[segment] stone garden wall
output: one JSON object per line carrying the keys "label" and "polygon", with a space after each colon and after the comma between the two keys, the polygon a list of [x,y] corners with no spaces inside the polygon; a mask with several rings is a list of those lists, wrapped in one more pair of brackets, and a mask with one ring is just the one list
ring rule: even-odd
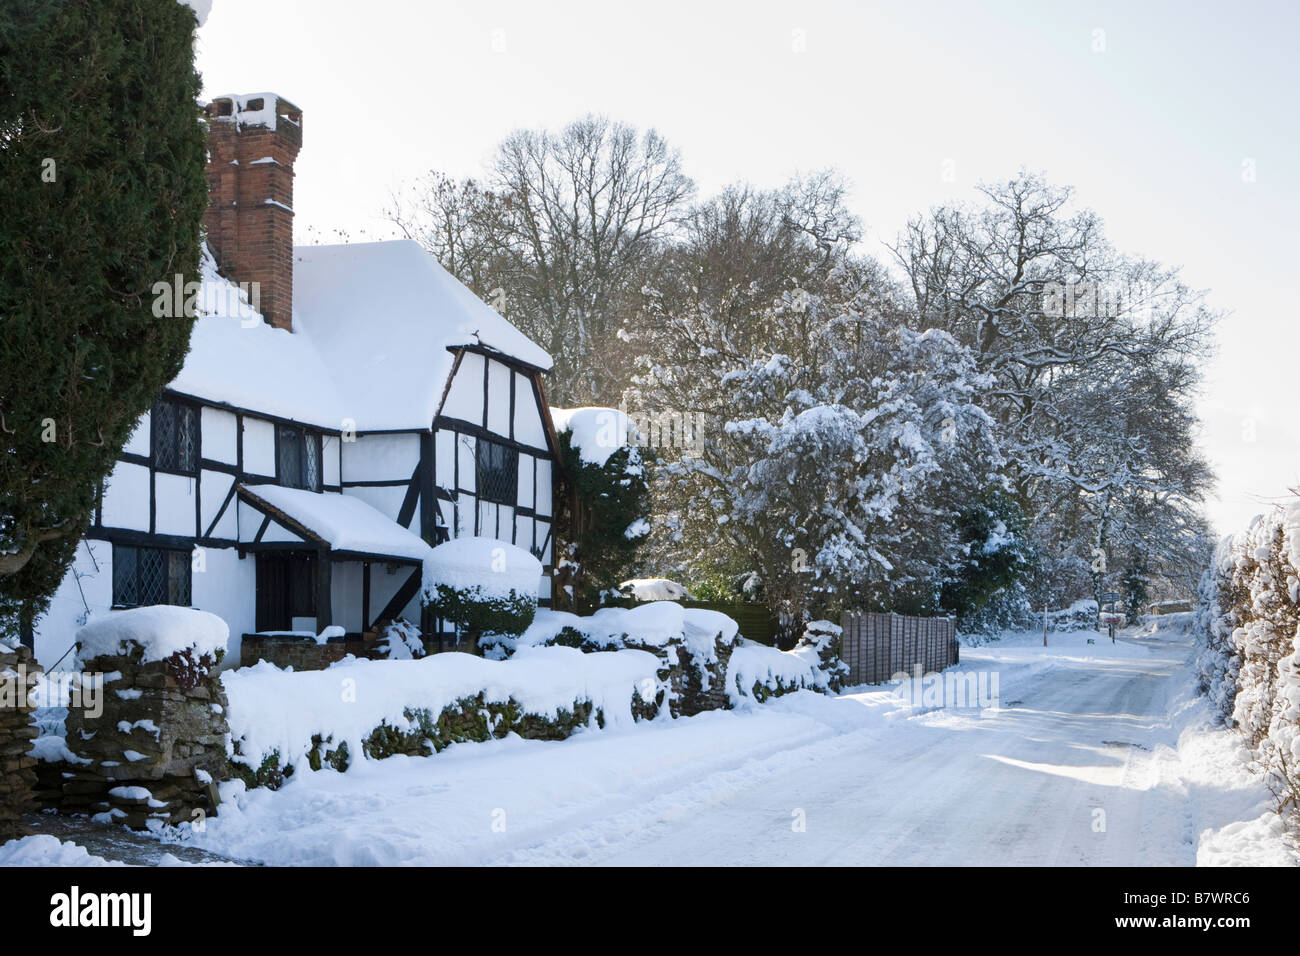
{"label": "stone garden wall", "polygon": [[32,742],[38,734],[33,720],[34,706],[29,696],[31,681],[39,671],[30,650],[22,645],[12,649],[7,643],[0,642],[0,843],[26,835],[21,816],[36,808],[34,791],[37,783],[36,768],[37,762],[32,753]]}
{"label": "stone garden wall", "polygon": [[242,638],[239,664],[243,667],[253,666],[260,661],[266,661],[282,669],[292,668],[296,671],[321,670],[349,655],[361,658],[377,657],[375,642],[354,638],[331,638],[322,642],[311,636],[294,634],[244,634]]}
{"label": "stone garden wall", "polygon": [[220,658],[205,654],[197,658],[187,649],[160,660],[145,661],[142,647],[127,643],[128,653],[82,659],[83,682],[103,674],[102,712],[95,716],[87,707],[70,707],[65,742],[74,759],[65,764],[62,810],[104,815],[104,820],[142,829],[157,823],[189,822],[216,809],[216,784],[229,776],[226,753],[228,703],[220,681],[212,672]]}

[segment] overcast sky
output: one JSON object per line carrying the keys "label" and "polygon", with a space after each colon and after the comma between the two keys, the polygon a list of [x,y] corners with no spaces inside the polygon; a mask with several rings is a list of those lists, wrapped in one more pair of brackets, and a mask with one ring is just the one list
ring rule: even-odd
{"label": "overcast sky", "polygon": [[892,240],[908,216],[943,200],[972,198],[976,182],[1008,178],[1022,165],[1077,189],[1077,198],[1104,216],[1108,235],[1119,248],[1183,267],[1184,279],[1233,313],[1220,330],[1220,355],[1206,373],[1203,441],[1221,480],[1209,514],[1222,531],[1233,530],[1300,481],[1300,323],[1292,287],[1300,193],[1300,138],[1297,134],[1300,12],[1284,3],[1094,2],[1081,4],[752,2],[731,4],[673,0],[641,4],[411,0],[217,0],[197,44],[206,95],[271,91],[304,110],[304,143],[294,188],[298,242],[344,230],[355,241],[392,235],[380,214],[392,190],[433,167],[457,176],[478,173],[499,140],[515,127],[557,127],[590,111],[660,131],[676,147],[704,195],[735,179],[775,187],[795,172],[838,166],[854,184],[853,204],[875,242]]}

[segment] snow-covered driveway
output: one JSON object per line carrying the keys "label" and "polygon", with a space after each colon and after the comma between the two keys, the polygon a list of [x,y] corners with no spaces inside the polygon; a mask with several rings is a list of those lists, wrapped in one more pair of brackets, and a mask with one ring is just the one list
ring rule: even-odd
{"label": "snow-covered driveway", "polygon": [[512,740],[453,748],[434,758],[397,758],[365,764],[344,775],[328,771],[300,776],[279,792],[242,793],[194,842],[221,854],[278,864],[1098,864],[1290,863],[1262,786],[1245,772],[1238,738],[1205,726],[1206,706],[1191,696],[1191,641],[1178,629],[1086,645],[1087,634],[1053,635],[1046,651],[1031,637],[964,651],[963,670],[998,672],[1001,709],[909,711],[889,688],[829,699],[806,691],[744,712],[715,713],[552,743]]}

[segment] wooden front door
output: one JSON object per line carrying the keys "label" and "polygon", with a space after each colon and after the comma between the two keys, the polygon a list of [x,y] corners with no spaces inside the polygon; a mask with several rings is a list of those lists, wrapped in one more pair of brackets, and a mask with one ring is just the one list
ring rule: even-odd
{"label": "wooden front door", "polygon": [[291,630],[293,617],[316,617],[316,555],[311,553],[286,551],[268,551],[257,554],[256,575],[256,627],[259,632]]}

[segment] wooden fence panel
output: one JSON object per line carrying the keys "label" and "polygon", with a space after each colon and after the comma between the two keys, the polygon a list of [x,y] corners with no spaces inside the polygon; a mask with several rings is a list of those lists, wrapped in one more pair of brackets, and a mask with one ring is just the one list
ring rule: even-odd
{"label": "wooden fence panel", "polygon": [[848,683],[852,685],[884,683],[900,673],[913,674],[918,664],[924,673],[935,672],[958,663],[954,618],[928,618],[882,613],[848,611],[842,616],[843,638],[842,658],[849,669]]}

